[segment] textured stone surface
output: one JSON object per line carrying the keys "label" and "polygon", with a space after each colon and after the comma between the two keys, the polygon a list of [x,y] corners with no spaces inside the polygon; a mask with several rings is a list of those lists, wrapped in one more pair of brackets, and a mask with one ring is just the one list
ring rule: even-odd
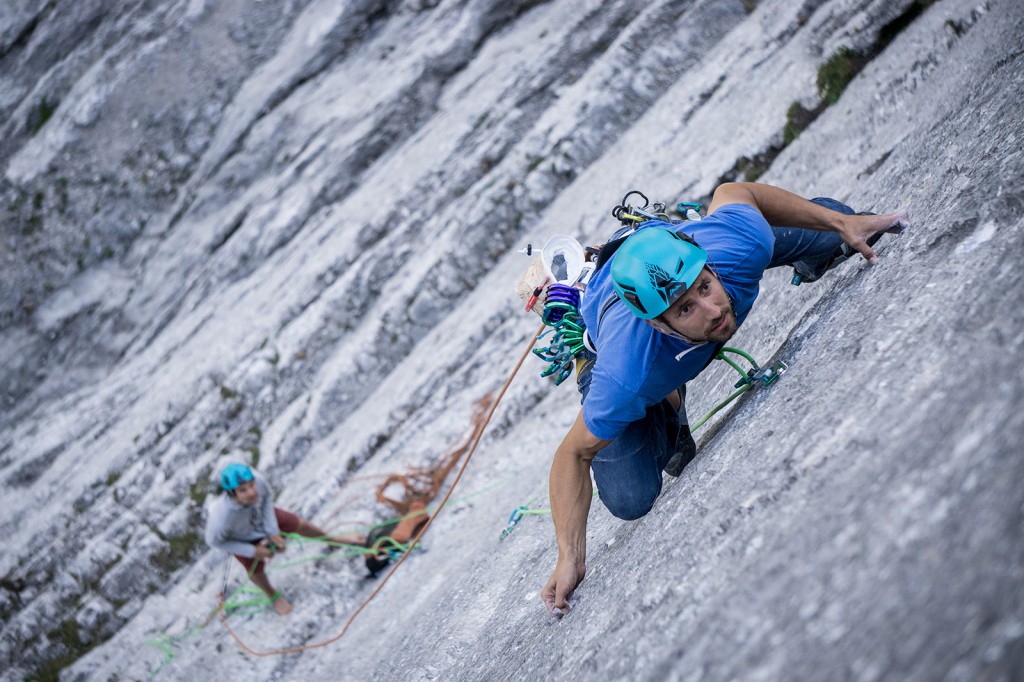
{"label": "textured stone surface", "polygon": [[[1024,229],[1022,80],[1024,7],[1010,0],[737,2],[407,1],[180,2],[12,2],[0,11],[0,209],[3,213],[0,319],[0,533],[0,680],[17,680],[56,664],[65,679],[292,679],[1009,680],[1024,677],[1024,476],[1019,357],[1024,340],[1019,267]],[[217,470],[227,459],[258,459],[285,505],[330,528],[376,523],[388,513],[372,502],[376,476],[432,462],[467,434],[475,400],[499,387],[537,326],[510,291],[527,262],[516,250],[563,231],[595,244],[614,228],[607,212],[631,188],[668,202],[706,197],[718,181],[763,172],[760,179],[808,196],[831,195],[862,210],[910,209],[913,229],[880,242],[877,267],[851,260],[816,284],[790,287],[787,272],[768,273],[756,309],[734,341],[760,359],[784,358],[792,368],[777,385],[742,399],[698,433],[699,455],[642,520],[621,523],[595,503],[590,520],[588,574],[569,617],[550,619],[535,596],[555,562],[550,518],[531,515],[499,543],[509,513],[521,504],[544,508],[549,458],[579,406],[571,387],[552,388],[529,359],[502,402],[455,496],[415,553],[338,643],[295,656],[248,657],[216,621],[201,629],[220,592],[245,580],[238,566],[193,541]],[[355,563],[295,547],[310,559],[274,577],[296,606],[287,620],[264,611],[231,617],[239,636],[259,651],[334,637],[374,586]],[[784,133],[792,103],[816,110],[818,69],[844,46],[871,57],[844,92],[787,146]],[[690,385],[688,411],[703,415],[736,381],[716,366]]]}

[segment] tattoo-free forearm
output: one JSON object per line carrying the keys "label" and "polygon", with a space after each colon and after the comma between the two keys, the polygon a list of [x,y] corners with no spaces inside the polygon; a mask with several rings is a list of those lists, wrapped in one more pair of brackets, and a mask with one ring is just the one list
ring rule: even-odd
{"label": "tattoo-free forearm", "polygon": [[596,453],[608,443],[597,438],[585,426],[581,412],[557,450],[552,464],[549,481],[549,495],[560,556],[581,563],[585,560],[586,536],[586,527],[593,491],[590,476],[590,463]]}
{"label": "tattoo-free forearm", "polygon": [[872,214],[847,215],[824,207],[777,187],[756,183],[725,183],[716,190],[709,211],[709,215],[722,206],[731,203],[744,203],[752,206],[759,211],[770,225],[794,227],[822,231],[832,231],[838,233],[844,242],[873,264],[877,261],[875,253],[867,242],[872,236],[885,231],[899,233],[909,226],[909,216],[906,210],[876,215]]}
{"label": "tattoo-free forearm", "polygon": [[560,556],[578,562],[584,562],[586,554],[586,527],[592,496],[592,486],[589,473],[589,459],[585,459],[579,452],[574,451],[563,443],[556,452],[552,465],[549,481],[549,493],[557,543]]}
{"label": "tattoo-free forearm", "polygon": [[793,227],[823,231],[839,231],[842,218],[841,214],[821,206],[788,191],[774,186],[758,183],[725,183],[716,190],[712,204],[712,210],[726,203],[747,203],[753,205],[763,216],[770,225]]}

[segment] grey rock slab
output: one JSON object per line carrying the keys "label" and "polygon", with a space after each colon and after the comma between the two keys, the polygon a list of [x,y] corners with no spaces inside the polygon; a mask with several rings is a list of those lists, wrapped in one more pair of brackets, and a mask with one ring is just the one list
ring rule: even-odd
{"label": "grey rock slab", "polygon": [[[1019,311],[1022,202],[1020,3],[1004,1],[614,2],[481,2],[449,2],[84,4],[71,13],[20,2],[0,17],[3,198],[7,212],[0,325],[0,479],[5,505],[0,577],[4,679],[19,679],[67,652],[51,635],[55,623],[77,622],[93,646],[62,672],[66,679],[255,677],[259,679],[1015,679],[1023,661],[1019,381],[1024,319]],[[554,389],[531,357],[507,391],[453,497],[417,549],[337,643],[296,655],[250,657],[211,615],[219,596],[245,584],[239,565],[213,550],[175,557],[170,540],[197,529],[217,471],[228,459],[258,460],[284,505],[333,530],[366,527],[391,514],[372,497],[383,475],[431,464],[470,434],[475,401],[500,387],[537,326],[510,291],[528,261],[516,251],[560,231],[597,244],[615,228],[607,212],[632,187],[667,202],[703,197],[750,158],[770,159],[762,179],[808,196],[828,194],[865,210],[910,209],[912,229],[881,241],[877,267],[852,259],[817,283],[792,288],[786,272],[767,273],[758,304],[735,342],[760,360],[780,357],[792,367],[778,384],[740,399],[697,434],[700,453],[643,520],[621,523],[595,501],[590,520],[588,572],[571,615],[553,620],[536,597],[555,560],[551,518],[531,515],[499,541],[514,508],[546,506],[549,457],[580,407],[571,383]],[[374,587],[359,562],[295,547],[299,563],[271,574],[297,607],[285,620],[263,609],[229,616],[233,629],[257,651],[334,638]],[[784,149],[783,132],[792,103],[816,107],[818,67],[843,46],[867,51],[891,37],[841,95]],[[734,371],[713,366],[690,386],[688,409],[701,415],[732,389]],[[61,102],[34,135],[27,125],[45,95]]]}

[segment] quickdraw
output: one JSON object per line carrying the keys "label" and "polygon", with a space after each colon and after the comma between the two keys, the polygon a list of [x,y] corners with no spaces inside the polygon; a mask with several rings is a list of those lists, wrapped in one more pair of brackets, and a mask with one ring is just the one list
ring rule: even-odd
{"label": "quickdraw", "polygon": [[[751,355],[739,349],[731,347],[724,347],[716,354],[715,359],[724,361],[736,370],[742,377],[733,387],[740,388],[745,385],[759,382],[760,386],[766,387],[772,385],[784,373],[788,370],[788,365],[781,360],[773,366],[761,367]],[[734,361],[725,354],[730,353],[741,356],[751,364],[751,368],[745,371]]]}
{"label": "quickdraw", "polygon": [[534,349],[533,354],[550,364],[541,374],[542,377],[555,375],[555,384],[559,385],[572,374],[575,360],[584,349],[584,340],[585,325],[579,312],[580,290],[558,283],[547,286],[547,298],[542,316],[543,323],[552,328],[542,334],[541,339],[553,330],[554,334],[547,346]]}
{"label": "quickdraw", "polygon": [[[513,532],[523,518],[528,515],[551,515],[551,508],[532,508],[528,506],[534,501],[533,499],[513,510],[510,516],[506,527],[499,536],[499,541],[503,540]],[[592,494],[595,498],[598,494],[596,488]]]}
{"label": "quickdraw", "polygon": [[502,532],[499,538],[499,541],[504,540],[507,536],[511,534],[515,527],[523,517],[524,513],[529,510],[528,505],[521,505],[514,510],[510,516],[506,527]]}
{"label": "quickdraw", "polygon": [[760,382],[760,386],[767,387],[771,385],[788,369],[788,365],[784,361],[780,361],[775,367],[764,367],[748,370],[747,377],[740,379],[734,387],[737,388],[746,383]]}

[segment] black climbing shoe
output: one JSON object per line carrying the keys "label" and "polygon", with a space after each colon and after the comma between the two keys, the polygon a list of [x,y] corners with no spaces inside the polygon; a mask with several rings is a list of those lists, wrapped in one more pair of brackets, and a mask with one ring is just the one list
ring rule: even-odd
{"label": "black climbing shoe", "polygon": [[664,472],[672,476],[679,476],[683,470],[694,458],[696,454],[696,445],[689,428],[685,407],[685,399],[686,393],[685,384],[677,390],[680,399],[679,414],[679,423],[675,437],[676,448],[674,453],[664,468]]}
{"label": "black climbing shoe", "polygon": [[696,454],[696,445],[691,433],[687,424],[682,424],[678,438],[676,451],[664,468],[664,472],[669,475],[676,477],[680,475],[685,467],[693,460]]}

